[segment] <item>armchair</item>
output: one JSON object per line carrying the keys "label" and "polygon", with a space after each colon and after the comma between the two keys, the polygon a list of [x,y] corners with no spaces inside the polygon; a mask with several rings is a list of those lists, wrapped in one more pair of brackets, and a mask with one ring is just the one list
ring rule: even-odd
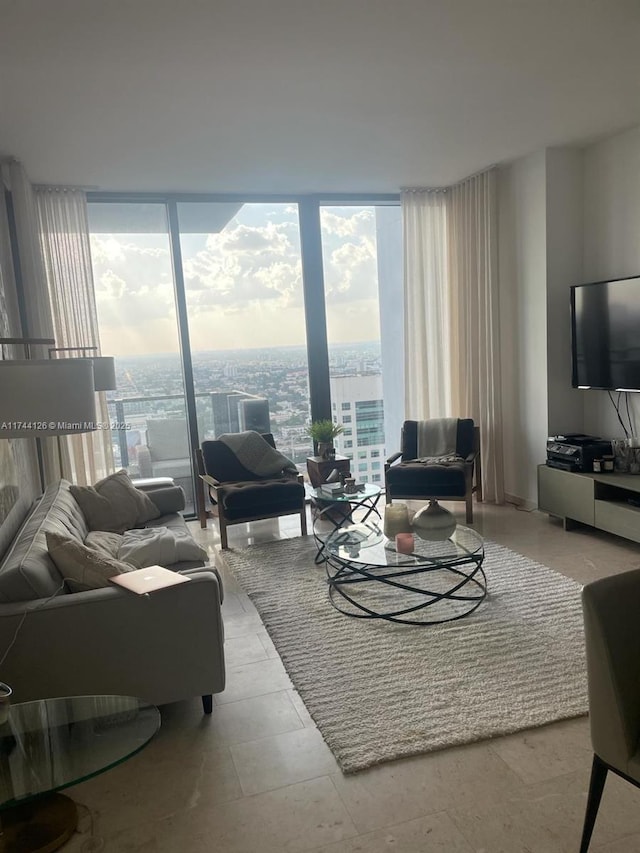
{"label": "armchair", "polygon": [[419,432],[422,423],[437,427],[438,421],[423,422],[408,420],[403,423],[401,439],[401,450],[389,457],[385,464],[386,503],[391,503],[394,498],[401,499],[466,501],[466,523],[473,523],[472,496],[475,492],[478,501],[482,501],[480,457],[480,431],[471,419],[457,419],[455,426],[455,448],[453,453],[428,457],[419,457]]}
{"label": "armchair", "polygon": [[610,770],[636,787],[640,787],[640,681],[638,677],[638,661],[640,657],[640,625],[637,618],[640,608],[640,570],[633,570],[599,580],[585,585],[582,596],[585,632],[591,739],[594,752],[590,784],[580,853],[587,853],[607,775]]}
{"label": "armchair", "polygon": [[[196,460],[199,476],[207,491],[211,502],[216,505],[220,530],[221,548],[228,549],[227,527],[231,525],[292,514],[300,514],[301,534],[306,535],[307,531],[305,493],[302,476],[283,470],[272,476],[260,476],[247,468],[224,441],[218,439],[204,441],[200,450],[196,451]],[[201,527],[206,527],[207,516],[204,493],[201,489],[198,499],[198,508]],[[276,448],[272,434],[262,434],[266,453]]]}
{"label": "armchair", "polygon": [[165,419],[152,419],[147,422],[147,432],[146,443],[137,447],[137,459],[140,478],[170,477],[176,484],[181,486],[185,493],[187,506],[193,506],[193,488],[186,418],[167,418]]}

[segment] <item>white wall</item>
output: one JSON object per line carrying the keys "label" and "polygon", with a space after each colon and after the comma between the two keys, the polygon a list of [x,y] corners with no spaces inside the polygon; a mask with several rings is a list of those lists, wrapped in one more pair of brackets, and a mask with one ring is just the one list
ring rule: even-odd
{"label": "white wall", "polygon": [[548,419],[547,382],[546,236],[546,158],[544,150],[521,159],[500,170],[499,187],[499,267],[505,493],[509,498],[535,504],[537,500],[536,464],[544,459]]}
{"label": "white wall", "polygon": [[[500,245],[501,330],[503,382],[505,492],[511,497],[535,504],[537,496],[536,465],[544,460],[546,435],[564,432],[584,432],[610,438],[620,437],[622,431],[606,392],[572,390],[570,368],[569,285],[618,277],[640,276],[640,127],[608,138],[583,149],[550,149],[527,156],[501,169],[499,241]],[[640,432],[640,393],[631,395],[633,416]]]}
{"label": "white wall", "polygon": [[570,286],[583,281],[583,150],[574,148],[555,148],[546,150],[546,229],[547,355],[548,435],[571,432],[582,432],[584,420],[584,392],[571,387]]}
{"label": "white wall", "polygon": [[[584,282],[640,275],[640,128],[635,128],[587,147],[584,157]],[[584,391],[585,432],[606,437],[621,437],[622,431],[606,392]],[[640,394],[631,394],[630,398],[636,424],[640,430]]]}

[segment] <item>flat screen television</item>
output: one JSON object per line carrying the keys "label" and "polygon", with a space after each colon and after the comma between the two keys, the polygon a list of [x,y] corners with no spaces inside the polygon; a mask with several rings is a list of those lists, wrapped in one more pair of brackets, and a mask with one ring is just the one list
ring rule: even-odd
{"label": "flat screen television", "polygon": [[608,390],[640,391],[640,276],[571,286],[572,387]]}

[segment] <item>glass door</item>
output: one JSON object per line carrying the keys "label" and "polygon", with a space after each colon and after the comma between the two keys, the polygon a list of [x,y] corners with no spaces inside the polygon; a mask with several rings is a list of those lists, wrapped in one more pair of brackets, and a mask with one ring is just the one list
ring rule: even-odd
{"label": "glass door", "polygon": [[180,202],[177,206],[199,433],[200,440],[247,429],[273,434],[278,449],[295,462],[302,473],[312,448],[306,429],[309,419],[309,391],[299,228],[296,203]]}
{"label": "glass door", "polygon": [[93,203],[88,206],[97,312],[103,351],[116,357],[117,391],[107,392],[110,420],[122,427],[112,433],[116,465],[128,470],[132,478],[170,477],[185,490],[188,514],[194,511],[194,487],[186,417],[184,383],[178,329],[171,250],[165,203]]}
{"label": "glass door", "polygon": [[404,410],[402,352],[402,250],[400,209],[396,206],[356,205],[331,206],[323,205],[320,210],[332,410],[333,420],[344,426],[344,433],[335,441],[338,452],[352,458],[351,471],[358,481],[383,485],[387,442],[393,450],[399,443]]}

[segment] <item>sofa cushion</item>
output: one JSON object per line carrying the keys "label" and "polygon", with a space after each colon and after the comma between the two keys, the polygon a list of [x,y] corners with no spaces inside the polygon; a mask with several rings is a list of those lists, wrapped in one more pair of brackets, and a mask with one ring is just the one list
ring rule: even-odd
{"label": "sofa cushion", "polygon": [[86,519],[89,529],[122,533],[126,530],[140,526],[146,522],[159,517],[161,512],[144,492],[135,489],[126,471],[123,469],[99,481],[93,486],[71,486],[70,491],[77,501]]}
{"label": "sofa cushion", "polygon": [[130,571],[133,567],[126,563],[119,561],[81,543],[74,538],[51,532],[46,532],[46,538],[49,554],[59,571],[61,580],[65,582],[71,592],[80,592],[109,586],[109,579],[115,575]]}
{"label": "sofa cushion", "polygon": [[14,602],[51,597],[58,591],[62,592],[59,572],[48,553],[45,532],[50,531],[70,536],[83,543],[88,531],[86,521],[78,505],[70,492],[70,483],[64,479],[49,485],[42,496],[34,506],[4,557],[0,566],[0,602]]}
{"label": "sofa cushion", "polygon": [[229,521],[246,517],[264,512],[269,512],[272,507],[276,507],[281,513],[294,512],[302,508],[304,499],[304,486],[296,480],[289,478],[281,478],[261,481],[238,482],[232,485],[225,483],[220,492],[225,514]]}
{"label": "sofa cushion", "polygon": [[414,496],[419,497],[429,496],[444,497],[464,497],[466,493],[466,472],[465,465],[461,463],[445,464],[425,464],[417,461],[392,465],[386,473],[387,486],[406,497]]}

